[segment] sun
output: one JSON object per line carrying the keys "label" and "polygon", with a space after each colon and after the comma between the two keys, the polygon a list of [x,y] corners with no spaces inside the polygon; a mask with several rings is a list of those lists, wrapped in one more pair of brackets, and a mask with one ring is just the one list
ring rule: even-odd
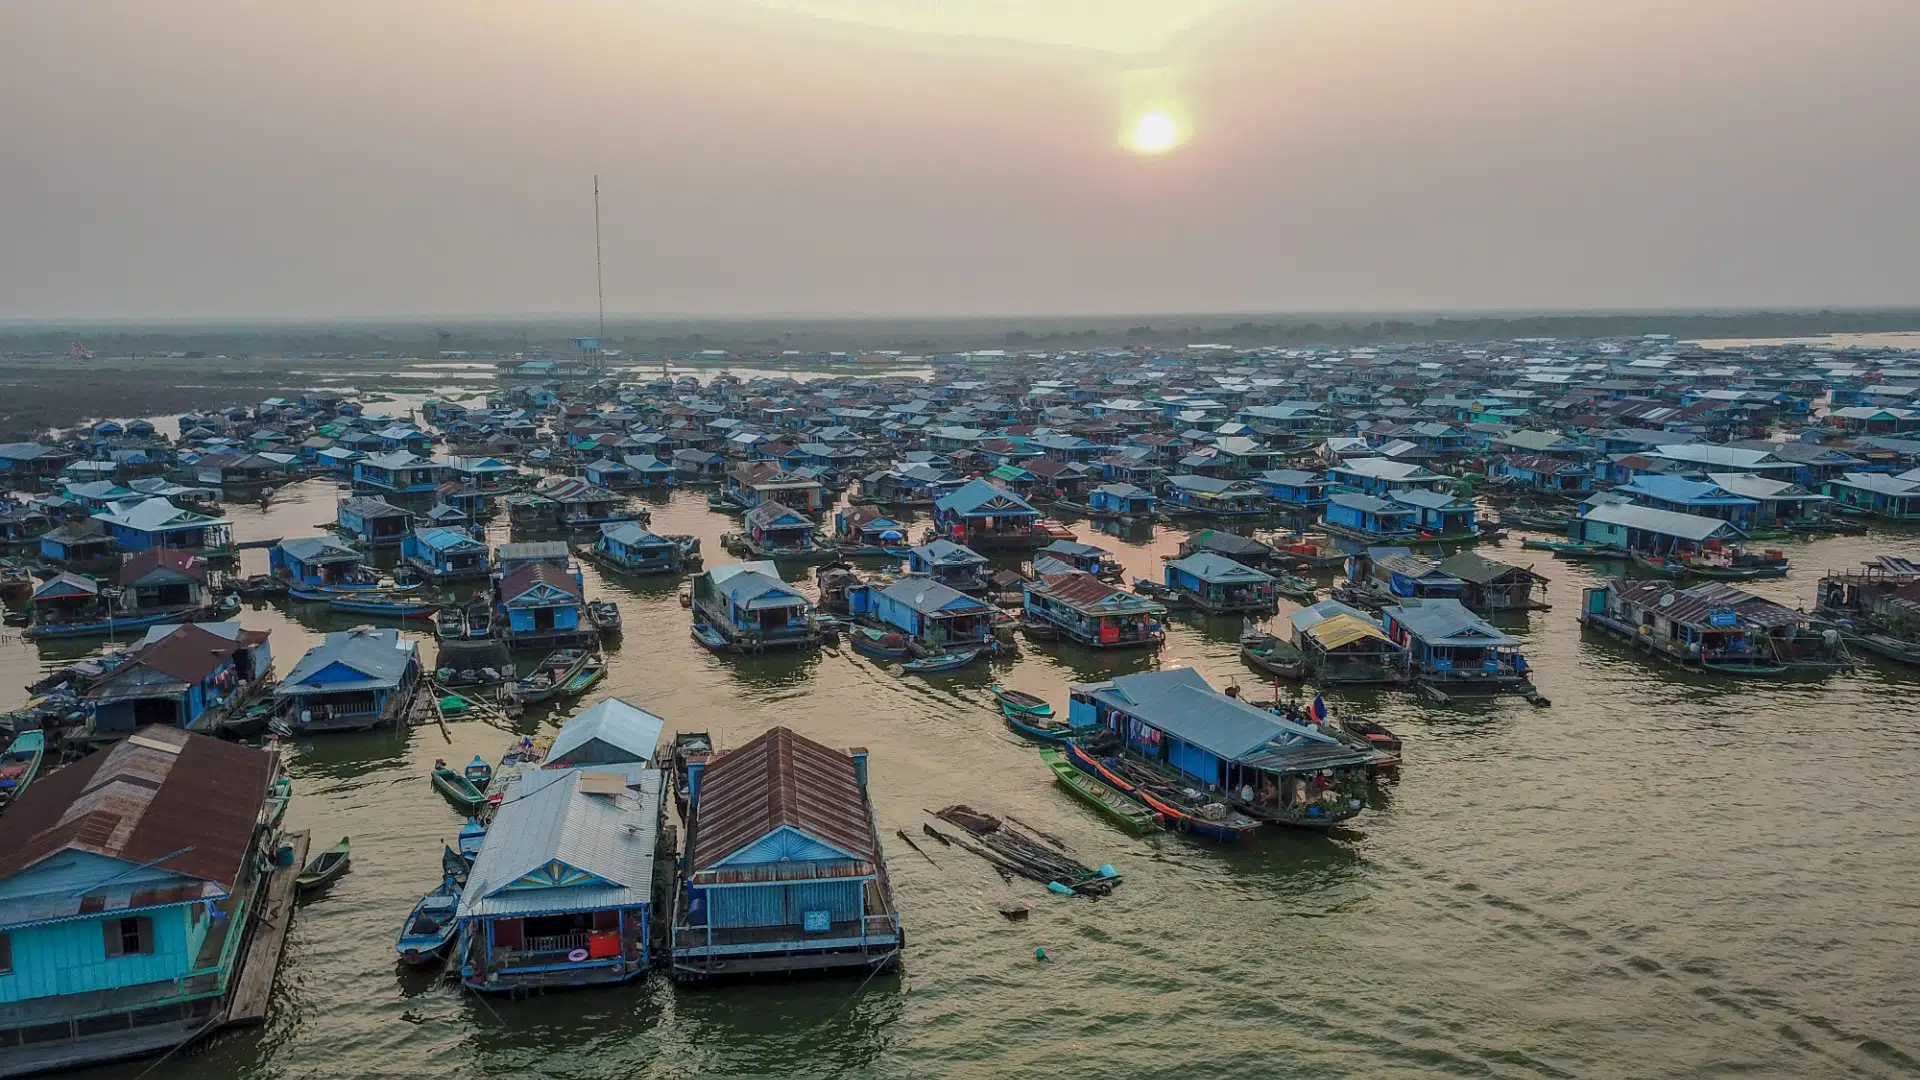
{"label": "sun", "polygon": [[1178,124],[1168,113],[1158,110],[1142,113],[1135,122],[1128,137],[1128,144],[1131,149],[1142,154],[1161,154],[1170,150],[1179,142],[1180,132]]}

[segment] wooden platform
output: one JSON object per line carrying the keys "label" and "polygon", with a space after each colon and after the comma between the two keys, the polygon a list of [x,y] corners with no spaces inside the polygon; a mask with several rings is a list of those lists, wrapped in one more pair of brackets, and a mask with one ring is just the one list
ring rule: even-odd
{"label": "wooden platform", "polygon": [[260,905],[253,921],[252,933],[228,996],[225,1023],[228,1027],[264,1023],[275,978],[294,910],[295,882],[308,857],[310,834],[305,831],[284,834],[283,839],[294,848],[291,864],[274,870],[269,876],[260,894]]}

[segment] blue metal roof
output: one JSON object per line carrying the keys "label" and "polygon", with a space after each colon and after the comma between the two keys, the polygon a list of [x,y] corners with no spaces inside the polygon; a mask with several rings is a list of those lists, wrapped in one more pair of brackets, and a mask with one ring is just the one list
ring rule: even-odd
{"label": "blue metal roof", "polygon": [[[1242,760],[1263,751],[1300,743],[1310,744],[1319,749],[1345,749],[1336,737],[1285,721],[1274,714],[1214,690],[1198,672],[1188,667],[1170,670],[1120,676],[1103,685],[1075,689],[1090,690],[1098,701],[1226,760]],[[1353,752],[1355,763],[1366,760],[1365,753]]]}
{"label": "blue metal roof", "polygon": [[938,499],[936,506],[941,511],[965,514],[988,512],[999,514],[1030,514],[1038,517],[1038,512],[1016,493],[989,483],[983,479],[976,478]]}
{"label": "blue metal roof", "polygon": [[1226,584],[1238,582],[1270,582],[1274,580],[1272,576],[1244,565],[1234,560],[1210,551],[1201,551],[1181,559],[1169,561],[1166,565],[1170,568],[1179,569],[1204,582]]}
{"label": "blue metal roof", "polygon": [[632,762],[653,762],[664,726],[663,718],[620,699],[609,697],[565,722],[548,751],[545,761],[565,764],[569,754],[590,742],[597,740],[630,753]]}

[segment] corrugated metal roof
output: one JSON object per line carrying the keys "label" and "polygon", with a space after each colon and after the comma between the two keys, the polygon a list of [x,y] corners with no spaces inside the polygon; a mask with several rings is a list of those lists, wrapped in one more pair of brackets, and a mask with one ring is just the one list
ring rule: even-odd
{"label": "corrugated metal roof", "polygon": [[[1099,615],[1164,614],[1167,609],[1162,605],[1102,581],[1093,575],[1067,567],[1063,572],[1051,573],[1040,571],[1041,583],[1030,588],[1035,592],[1065,604],[1077,610]],[[1036,571],[1041,570],[1036,562]]]}
{"label": "corrugated metal roof", "polygon": [[1240,760],[1274,743],[1306,742],[1339,745],[1335,739],[1285,722],[1273,714],[1215,691],[1198,672],[1189,667],[1117,677],[1093,693],[1098,700],[1154,727],[1229,760]]}
{"label": "corrugated metal roof", "polygon": [[852,757],[777,726],[746,744],[712,759],[700,780],[690,856],[692,871],[706,870],[781,826],[791,827],[865,860],[878,862],[879,854],[872,832],[867,797],[861,789]]}
{"label": "corrugated metal roof", "polygon": [[1391,641],[1378,625],[1358,614],[1339,613],[1317,621],[1301,629],[1327,650],[1339,649],[1362,639],[1370,637],[1385,641]]}
{"label": "corrugated metal roof", "polygon": [[566,721],[554,739],[544,761],[566,765],[568,755],[590,742],[597,740],[630,753],[634,762],[652,762],[665,724],[662,718],[621,699],[610,697]]}
{"label": "corrugated metal roof", "polygon": [[1728,521],[1627,503],[1611,503],[1595,506],[1584,515],[1582,520],[1622,526],[1698,542],[1715,537],[1737,537],[1745,534]]}
{"label": "corrugated metal roof", "polygon": [[1184,558],[1170,561],[1166,565],[1170,568],[1179,569],[1206,583],[1269,582],[1275,580],[1272,576],[1211,551],[1199,551]]}
{"label": "corrugated metal roof", "polygon": [[[398,629],[370,628],[327,634],[324,642],[308,651],[275,691],[280,697],[397,687],[417,651],[416,643],[404,639]],[[337,681],[316,685],[303,685],[307,679],[336,663],[362,674],[365,678],[353,681]]]}
{"label": "corrugated metal roof", "polygon": [[[533,770],[520,774],[496,813],[462,895],[457,918],[466,919],[636,906],[651,903],[655,848],[661,815],[662,772],[637,766],[605,765],[589,769]],[[562,869],[590,874],[607,884],[545,885],[515,884],[556,864]],[[581,790],[584,777],[611,772],[625,779],[623,795],[591,794]]]}
{"label": "corrugated metal roof", "polygon": [[1504,647],[1518,646],[1518,640],[1502,632],[1464,607],[1459,600],[1451,598],[1409,599],[1383,609],[1383,614],[1429,645]]}

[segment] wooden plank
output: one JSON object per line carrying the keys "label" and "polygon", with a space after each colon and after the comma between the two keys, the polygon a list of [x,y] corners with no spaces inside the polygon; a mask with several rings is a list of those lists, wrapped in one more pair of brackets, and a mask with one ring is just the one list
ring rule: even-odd
{"label": "wooden plank", "polygon": [[294,848],[291,864],[271,871],[263,891],[263,900],[254,919],[252,936],[229,994],[226,1025],[252,1025],[264,1022],[277,971],[294,910],[295,880],[307,861],[311,833],[300,831],[282,836]]}

